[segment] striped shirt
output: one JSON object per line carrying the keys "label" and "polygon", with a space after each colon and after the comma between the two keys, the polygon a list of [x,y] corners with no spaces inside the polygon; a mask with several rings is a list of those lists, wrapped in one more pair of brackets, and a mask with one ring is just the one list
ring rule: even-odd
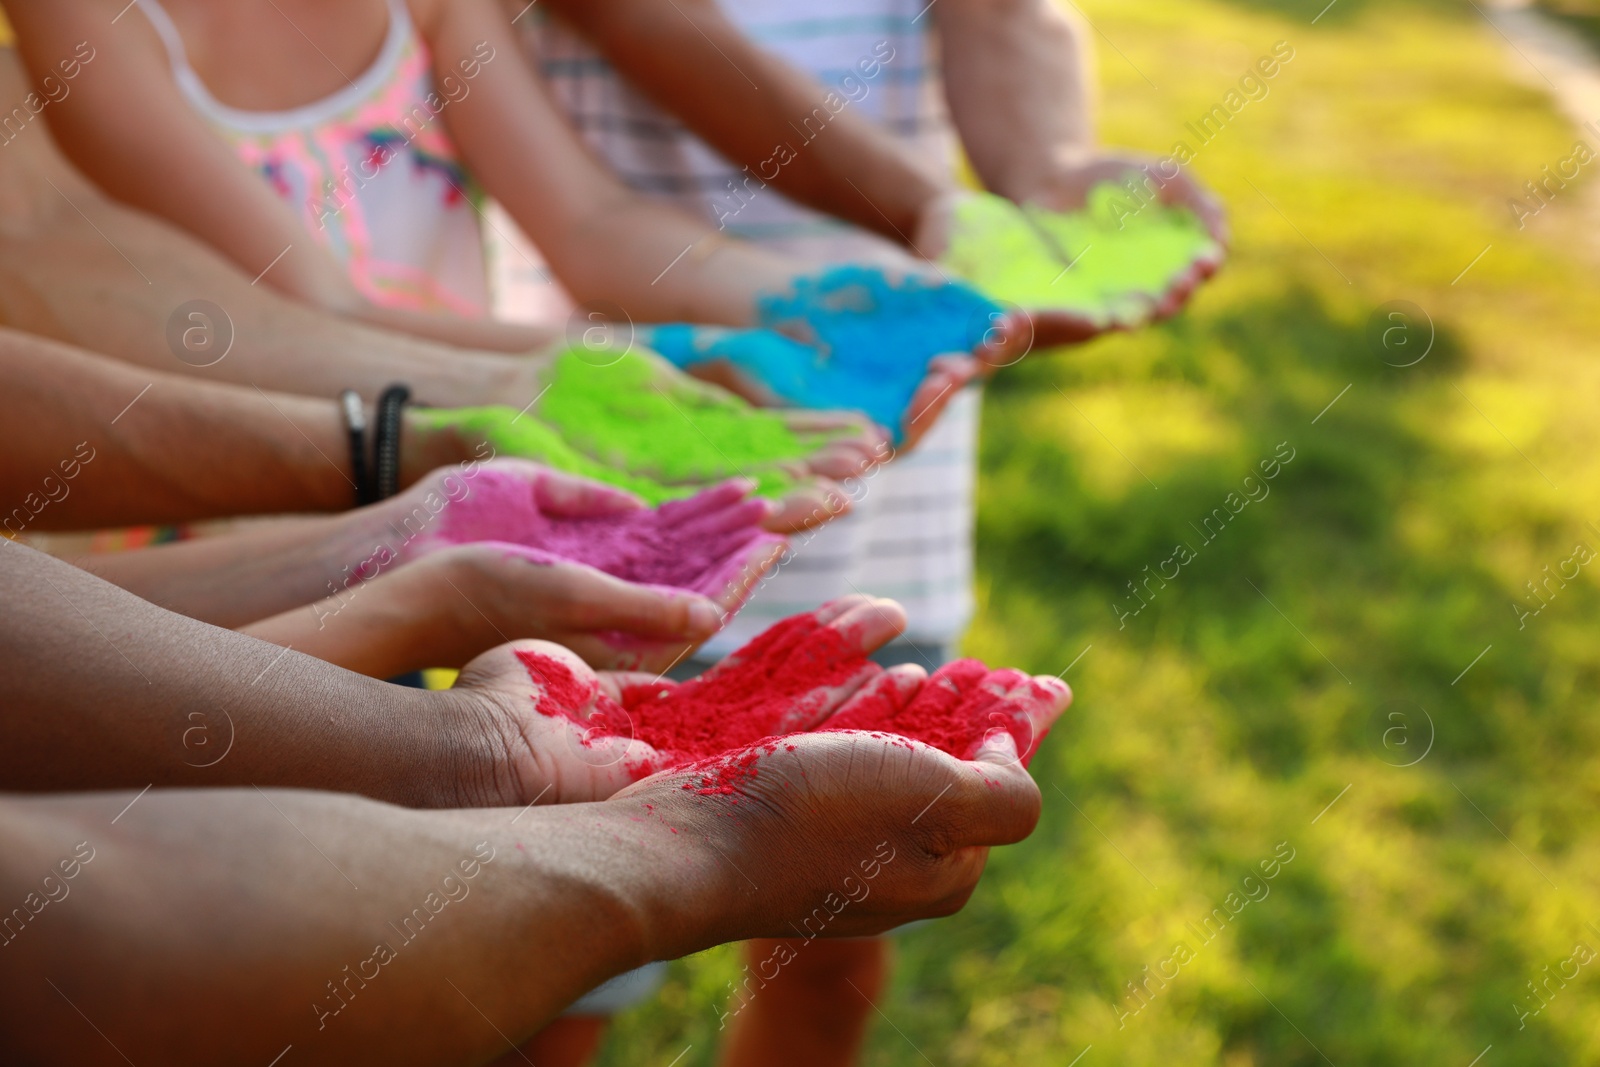
{"label": "striped shirt", "polygon": [[[780,618],[814,608],[827,599],[856,592],[896,598],[905,606],[910,622],[906,638],[930,645],[955,645],[971,616],[973,498],[979,393],[973,388],[959,394],[916,449],[847,489],[855,502],[852,514],[794,539],[791,550],[732,623],[699,654],[713,659],[731,651]],[[735,235],[781,252],[825,262],[907,263],[908,253],[887,240],[796,204],[711,149],[617,75],[592,47],[556,20],[521,19],[525,45],[548,79],[553,96],[591,147],[635,190],[673,202]],[[725,0],[726,13],[754,41],[834,91],[847,107],[884,126],[939,169],[953,166],[953,137],[944,111],[921,0]],[[797,133],[796,151],[811,137],[823,136],[831,112],[819,108]],[[501,265],[528,262],[524,249],[498,257]],[[501,313],[520,318],[517,307],[505,307]]]}

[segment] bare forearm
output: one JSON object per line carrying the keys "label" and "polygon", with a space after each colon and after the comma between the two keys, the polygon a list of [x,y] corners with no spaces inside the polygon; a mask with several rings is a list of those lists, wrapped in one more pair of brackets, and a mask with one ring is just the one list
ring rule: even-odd
{"label": "bare forearm", "polygon": [[240,627],[242,632],[280,646],[291,647],[354,672],[379,679],[429,667],[459,667],[484,650],[517,634],[502,636],[492,633],[490,621],[472,610],[466,593],[440,580],[429,568],[405,568],[368,583],[338,589],[312,602],[304,602]]}
{"label": "bare forearm", "polygon": [[[560,330],[557,326],[531,325],[493,319],[480,319],[391,308],[367,304],[353,316],[365,323],[383,330],[400,332],[430,341],[465,349],[525,356],[560,340]],[[456,359],[470,362],[473,357],[463,353]],[[466,397],[460,403],[483,402]]]}
{"label": "bare forearm", "polygon": [[[393,319],[382,329],[302,304],[258,285],[223,258],[181,230],[109,200],[69,168],[45,136],[13,141],[6,162],[12,191],[27,204],[2,206],[20,217],[8,218],[7,239],[0,243],[0,323],[154,370],[277,391],[330,397],[351,387],[370,399],[395,380],[409,383],[419,399],[442,407],[502,402],[523,405],[531,395],[536,359],[508,357],[503,351],[474,350],[401,332],[413,323],[400,313],[370,312]],[[540,341],[539,335],[519,326],[461,321],[486,348],[527,350]],[[4,73],[6,51],[0,49],[0,74]]]}
{"label": "bare forearm", "polygon": [[[846,96],[830,91],[753,44],[713,3],[691,0],[669,5],[656,0],[608,3],[556,0],[556,9],[636,85],[731,160],[795,200],[893,239],[907,240],[926,204],[946,189],[942,176],[930,173],[889,134],[851,111]],[[894,58],[866,54],[856,58],[855,81],[871,93],[874,80]]]}
{"label": "bare forearm", "polygon": [[0,581],[7,610],[0,619],[0,667],[8,681],[8,744],[0,748],[0,788],[37,790],[245,784],[338,788],[409,803],[455,803],[471,739],[458,716],[458,701],[366,679],[300,654],[164,611],[75,568],[18,545],[0,545]]}
{"label": "bare forearm", "polygon": [[351,492],[341,425],[334,403],[213,385],[171,375],[147,372],[23,334],[0,330],[0,365],[8,385],[3,403],[7,461],[0,478],[5,484],[8,531],[84,528],[102,525],[176,521],[278,510],[326,510],[348,505]]}
{"label": "bare forearm", "polygon": [[[354,499],[345,431],[337,402],[199,381],[186,377],[148,371],[35,337],[0,329],[0,371],[7,383],[0,434],[9,461],[0,468],[0,487],[7,510],[0,521],[10,533],[144,523],[167,523],[245,514],[341,510]],[[467,459],[468,444],[453,434],[427,428],[408,418],[401,436],[402,482],[408,484],[436,467]]]}
{"label": "bare forearm", "polygon": [[420,400],[442,406],[521,401],[532,379],[532,361],[458,347],[368,325],[304,305],[256,286],[216,255],[174,229],[103,200],[82,205],[149,279],[141,279],[85,222],[62,216],[60,227],[42,228],[36,238],[0,250],[0,269],[15,286],[0,296],[0,312],[8,324],[153,369],[278,391],[330,397],[349,387],[372,399],[391,382],[406,381]]}
{"label": "bare forearm", "polygon": [[1020,202],[1042,189],[1059,168],[1080,160],[1093,144],[1090,85],[1086,59],[1074,23],[1050,0],[945,0],[933,9],[939,31],[946,100],[968,157],[987,189]]}
{"label": "bare forearm", "polygon": [[0,805],[4,899],[22,901],[47,873],[65,892],[18,933],[10,931],[0,973],[9,1008],[0,1038],[8,1059],[86,1063],[117,1056],[78,1011],[135,1063],[268,1062],[292,1045],[296,1063],[480,1063],[527,1036],[588,988],[630,966],[699,949],[720,939],[714,925],[727,907],[710,892],[723,886],[708,847],[623,803],[424,814],[328,793],[234,791],[150,793],[111,824],[131,795],[15,800]]}
{"label": "bare forearm", "polygon": [[[357,583],[355,576],[375,548],[361,512],[338,516],[279,519],[238,532],[166,544],[137,551],[88,556],[74,561],[81,568],[163,608],[217,626],[233,628],[341,592],[345,582]],[[312,655],[319,654],[300,642],[282,641]]]}
{"label": "bare forearm", "polygon": [[550,255],[552,269],[577,301],[601,307],[618,306],[626,317],[637,322],[687,321],[735,326],[752,326],[759,296],[784,290],[807,264],[771,254],[745,242],[724,238],[718,230],[670,205],[646,199],[619,188],[606,203],[567,220],[552,220],[549,208],[533,190],[491,170],[483,179],[523,227],[544,236],[541,246]]}
{"label": "bare forearm", "polygon": [[[807,271],[811,265],[769,253],[749,243],[723,237],[719,231],[667,205],[632,196],[628,202],[593,218],[589,227],[574,239],[574,245],[590,251],[572,264],[572,290],[580,299],[618,304],[632,320],[640,322],[685,321],[733,326],[753,326],[759,297],[787,290],[795,277]],[[595,256],[592,251],[604,249],[604,256]]]}
{"label": "bare forearm", "polygon": [[616,304],[635,321],[689,321],[742,325],[750,323],[758,294],[781,289],[805,266],[754,248],[720,240],[718,231],[704,221],[629,191],[587,151],[553,105],[542,82],[519,52],[503,13],[487,0],[468,0],[443,7],[438,24],[430,29],[438,78],[450,77],[450,58],[483,52],[497,57],[482,64],[472,90],[442,114],[445,124],[483,186],[500,201],[547,256],[554,272],[579,302]]}

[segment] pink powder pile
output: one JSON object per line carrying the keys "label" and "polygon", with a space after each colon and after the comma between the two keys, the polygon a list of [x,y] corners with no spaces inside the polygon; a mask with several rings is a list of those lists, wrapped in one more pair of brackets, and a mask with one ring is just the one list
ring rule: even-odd
{"label": "pink powder pile", "polygon": [[547,514],[535,498],[535,487],[525,475],[485,468],[472,480],[470,493],[444,511],[440,537],[452,543],[480,541],[509,542],[589,566],[634,583],[683,589],[718,597],[756,547],[785,543],[783,539],[759,528],[768,508],[764,502],[746,499],[747,488],[735,482],[714,487],[687,499],[595,517],[569,518]]}

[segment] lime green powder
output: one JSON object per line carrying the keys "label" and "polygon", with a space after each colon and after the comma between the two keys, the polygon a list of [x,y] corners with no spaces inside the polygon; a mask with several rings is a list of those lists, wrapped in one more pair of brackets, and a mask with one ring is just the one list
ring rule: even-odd
{"label": "lime green powder", "polygon": [[1221,248],[1190,210],[1151,203],[1139,210],[1126,191],[1113,183],[1103,183],[1091,189],[1085,209],[1073,212],[1053,212],[1031,207],[1026,210],[1000,197],[982,193],[963,200],[955,209],[950,246],[941,262],[992,297],[1026,309],[1058,309],[1077,313],[1098,323],[1132,325],[1147,320],[1152,303],[1201,258],[1220,258]]}
{"label": "lime green powder", "polygon": [[551,369],[547,389],[533,409],[523,415],[508,407],[485,407],[423,412],[424,419],[487,441],[501,454],[526,458],[623,488],[654,504],[692,494],[705,484],[741,475],[756,480],[758,496],[781,497],[794,488],[794,478],[782,468],[804,460],[827,439],[820,435],[796,435],[779,415],[752,407],[739,399],[686,378],[653,354],[600,352],[573,349],[558,355]]}

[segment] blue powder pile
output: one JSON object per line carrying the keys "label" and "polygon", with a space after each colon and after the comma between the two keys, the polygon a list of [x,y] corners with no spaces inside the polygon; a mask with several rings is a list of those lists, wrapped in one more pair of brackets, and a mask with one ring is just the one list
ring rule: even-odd
{"label": "blue powder pile", "polygon": [[978,347],[1004,310],[967,285],[915,277],[890,278],[879,268],[841,265],[797,281],[790,292],[761,298],[757,316],[764,330],[720,330],[678,324],[656,327],[649,341],[663,355],[679,366],[725,359],[790,405],[816,409],[860,410],[891,431],[898,443],[903,433],[906,411],[934,356],[951,353],[966,354]]}

